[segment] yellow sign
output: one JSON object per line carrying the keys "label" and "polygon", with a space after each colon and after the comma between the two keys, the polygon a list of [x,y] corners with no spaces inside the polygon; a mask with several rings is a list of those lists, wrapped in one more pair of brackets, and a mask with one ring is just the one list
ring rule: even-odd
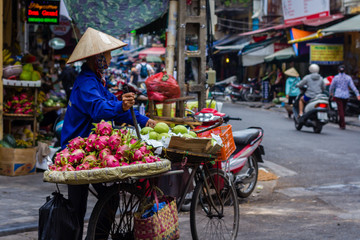
{"label": "yellow sign", "polygon": [[331,65],[338,64],[342,63],[344,59],[343,58],[344,54],[343,45],[341,44],[311,44],[310,47],[310,63],[313,63],[325,65]]}

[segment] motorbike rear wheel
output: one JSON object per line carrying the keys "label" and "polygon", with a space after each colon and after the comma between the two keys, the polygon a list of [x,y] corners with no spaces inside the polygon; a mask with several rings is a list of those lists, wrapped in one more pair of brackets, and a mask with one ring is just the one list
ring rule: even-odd
{"label": "motorbike rear wheel", "polygon": [[314,134],[315,133],[319,133],[317,134],[321,133],[322,129],[322,125],[317,125],[319,126],[313,127]]}
{"label": "motorbike rear wheel", "polygon": [[301,130],[303,125],[301,123],[300,124],[298,119],[297,121],[295,114],[294,117],[294,121],[296,130],[300,131]]}
{"label": "motorbike rear wheel", "polygon": [[238,197],[242,198],[246,198],[251,195],[251,194],[254,190],[257,183],[258,177],[258,163],[257,165],[258,160],[256,155],[252,154],[248,159],[247,163],[246,164],[243,168],[237,175],[243,175],[241,174],[248,175],[248,176],[238,182],[235,181],[235,188],[237,192]]}

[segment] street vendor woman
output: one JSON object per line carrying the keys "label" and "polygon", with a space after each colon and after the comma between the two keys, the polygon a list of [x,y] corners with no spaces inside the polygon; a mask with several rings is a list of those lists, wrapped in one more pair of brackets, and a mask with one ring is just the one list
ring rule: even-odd
{"label": "street vendor woman", "polygon": [[[82,67],[82,70],[75,81],[70,97],[61,134],[61,146],[63,150],[70,140],[78,136],[83,137],[88,137],[93,127],[92,123],[99,123],[101,120],[132,124],[133,122],[132,116],[129,110],[135,103],[135,97],[133,93],[124,94],[121,101],[108,91],[105,85],[105,80],[103,76],[104,69],[107,69],[111,59],[111,51],[126,46],[125,43],[111,36],[91,28],[88,28],[76,46],[68,61],[70,63],[82,60],[86,60]],[[88,193],[88,185],[68,185],[68,197],[72,206],[76,212],[80,225],[80,230],[79,239],[82,239],[83,232],[84,218],[86,210]],[[136,118],[141,127],[149,126],[153,128],[157,122],[142,115],[135,111]],[[106,187],[101,184],[92,184],[100,196],[106,192]],[[107,236],[99,237],[107,239]],[[109,212],[113,209],[107,209]],[[106,215],[105,211],[102,215]]]}

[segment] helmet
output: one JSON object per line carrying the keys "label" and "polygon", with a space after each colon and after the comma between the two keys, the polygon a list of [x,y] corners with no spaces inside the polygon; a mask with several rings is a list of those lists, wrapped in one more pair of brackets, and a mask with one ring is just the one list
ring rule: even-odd
{"label": "helmet", "polygon": [[338,71],[342,73],[345,71],[345,66],[344,65],[340,65],[338,68]]}
{"label": "helmet", "polygon": [[309,67],[309,72],[312,73],[319,73],[320,68],[319,67],[317,64],[311,64]]}

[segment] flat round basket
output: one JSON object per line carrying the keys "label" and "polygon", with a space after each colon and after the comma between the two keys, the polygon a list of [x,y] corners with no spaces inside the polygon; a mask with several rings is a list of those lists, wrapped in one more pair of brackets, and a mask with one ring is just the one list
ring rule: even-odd
{"label": "flat round basket", "polygon": [[153,175],[162,173],[171,170],[171,162],[165,158],[160,161],[152,163],[140,164],[118,167],[106,168],[90,170],[72,171],[51,171],[47,170],[44,173],[43,181],[48,182],[64,184],[76,185],[94,183],[98,183],[111,182],[124,179],[131,177],[145,177]]}

